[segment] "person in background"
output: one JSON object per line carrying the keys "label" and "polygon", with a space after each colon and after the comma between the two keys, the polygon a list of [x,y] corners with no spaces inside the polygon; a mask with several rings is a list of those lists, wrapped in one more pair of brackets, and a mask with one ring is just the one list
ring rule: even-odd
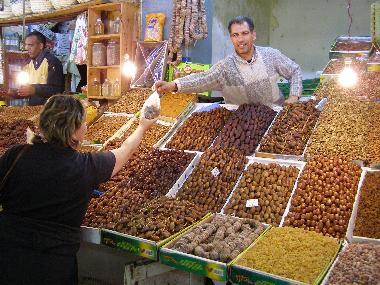
{"label": "person in background", "polygon": [[20,87],[17,95],[23,97],[30,97],[29,101],[29,105],[43,105],[50,96],[64,92],[64,81],[63,68],[61,62],[53,55],[46,50],[45,51],[46,39],[44,35],[37,31],[33,31],[25,37],[25,47],[29,56],[29,60],[23,69],[29,74],[29,83]]}
{"label": "person in background", "polygon": [[72,285],[78,283],[76,256],[80,243],[80,228],[94,189],[101,183],[107,181],[121,169],[138,147],[144,134],[156,120],[141,118],[138,128],[124,142],[121,147],[110,151],[85,153],[76,152],[76,148],[83,140],[87,131],[84,108],[79,100],[71,96],[55,95],[48,99],[40,115],[39,128],[43,136],[34,136],[31,144],[17,145],[9,149],[0,159],[0,223],[0,284],[57,285]]}
{"label": "person in background", "polygon": [[171,82],[159,81],[155,82],[153,89],[160,93],[171,92],[189,93],[213,90],[221,91],[226,103],[241,105],[245,103],[261,103],[269,106],[273,105],[282,105],[285,100],[278,87],[277,82],[280,75],[290,81],[290,95],[286,102],[291,103],[297,102],[299,97],[302,93],[302,76],[300,68],[296,63],[284,55],[279,50],[269,47],[261,47],[255,45],[256,35],[253,22],[249,17],[239,16],[229,22],[228,27],[230,38],[235,50],[233,54],[218,62],[208,70],[204,72],[192,74],[175,80]]}

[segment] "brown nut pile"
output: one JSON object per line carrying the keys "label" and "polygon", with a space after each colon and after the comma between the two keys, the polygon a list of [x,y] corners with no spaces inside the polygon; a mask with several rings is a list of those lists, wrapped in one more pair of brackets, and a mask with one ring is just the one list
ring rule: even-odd
{"label": "brown nut pile", "polygon": [[[344,69],[345,65],[345,60],[344,58],[340,58],[338,59],[330,60],[325,68],[322,73],[325,74],[337,74],[341,72]],[[366,72],[367,64],[368,60],[361,60],[353,58],[352,57],[351,68],[356,72]]]}
{"label": "brown nut pile", "polygon": [[188,201],[179,200],[174,198],[170,198],[163,196],[165,197],[156,198],[146,203],[140,211],[134,213],[123,215],[119,222],[114,226],[116,231],[151,240],[156,241],[164,240],[174,234],[186,227],[200,220],[205,215],[205,211],[200,207]]}
{"label": "brown nut pile", "polygon": [[114,188],[100,196],[99,198],[92,198],[89,204],[83,223],[84,226],[99,228],[113,229],[116,224],[120,219],[123,213],[126,214],[132,214],[140,210],[142,206],[148,199],[144,194],[139,191],[128,189],[117,189],[115,186]]}
{"label": "brown nut pile", "polygon": [[370,42],[337,42],[334,46],[333,51],[367,51],[371,49],[372,45],[372,43]]}
{"label": "brown nut pile", "polygon": [[324,270],[336,253],[339,247],[339,243],[336,239],[313,232],[295,228],[283,227],[285,228],[273,228],[243,255],[239,259],[237,264],[243,266],[309,284],[315,284],[319,276]]}
{"label": "brown nut pile", "polygon": [[366,174],[364,182],[361,189],[358,211],[353,234],[357,236],[380,239],[380,223],[379,225],[380,217],[380,170],[375,172],[369,172]]}
{"label": "brown nut pile", "polygon": [[286,226],[300,227],[337,238],[344,238],[352,210],[355,197],[358,187],[358,183],[361,172],[360,167],[344,158],[338,157],[316,156],[307,163],[298,183],[296,191],[291,201],[291,206],[285,221]]}
{"label": "brown nut pile", "polygon": [[[275,164],[270,164],[266,165],[255,162],[249,166],[239,183],[238,187],[234,192],[223,213],[232,214],[242,218],[252,218],[261,222],[278,226],[280,223],[298,175],[299,169],[293,166],[288,167]],[[251,207],[247,207],[247,201],[253,199],[258,199],[258,206]]]}
{"label": "brown nut pile", "polygon": [[44,106],[23,106],[21,107],[5,107],[1,108],[0,117],[0,121],[5,122],[12,122],[16,121],[20,119],[30,120],[32,119],[36,119],[38,116],[43,107]]}
{"label": "brown nut pile", "polygon": [[158,197],[166,194],[172,187],[193,159],[195,154],[174,150],[160,150],[154,149],[149,153],[137,164],[132,168],[133,172],[129,175],[128,179],[121,182],[119,187],[137,190],[150,197]]}
{"label": "brown nut pile", "polygon": [[380,157],[380,126],[378,123],[380,120],[380,104],[371,102],[360,102],[356,100],[348,98],[335,98],[329,100],[321,114],[316,128],[311,137],[311,142],[306,151],[307,158],[317,154],[333,155],[343,155],[353,160],[357,159],[372,163],[380,163]]}
{"label": "brown nut pile", "polygon": [[165,146],[168,148],[184,150],[205,151],[212,143],[231,115],[232,112],[222,107],[206,112],[194,112],[179,128],[172,138]]}
{"label": "brown nut pile", "polygon": [[96,141],[102,143],[104,143],[108,139],[127,122],[130,118],[123,116],[102,116],[101,118],[92,124],[88,131],[86,135],[86,140],[91,141]]}
{"label": "brown nut pile", "polygon": [[235,258],[255,240],[264,231],[264,227],[258,222],[251,219],[241,219],[229,216],[221,215],[215,215],[206,222],[199,225],[184,235],[173,244],[172,248],[179,251],[214,260],[226,263],[230,262]]}
{"label": "brown nut pile", "polygon": [[[140,146],[147,147],[145,148],[150,148],[154,146],[160,139],[164,137],[166,133],[170,130],[170,127],[168,126],[155,123],[150,129],[146,131],[140,144]],[[125,132],[121,138],[118,138],[111,141],[107,144],[106,149],[109,150],[114,149],[120,147],[123,142],[136,130],[138,126],[138,122],[134,122],[129,129]]]}
{"label": "brown nut pile", "polygon": [[308,102],[291,104],[285,106],[276,119],[267,134],[262,140],[260,145],[259,152],[263,152],[293,155],[302,155],[307,143],[316,124],[320,113],[315,107],[316,103],[315,101],[310,101]]}
{"label": "brown nut pile", "polygon": [[336,263],[332,269],[330,275],[325,284],[344,285],[349,284],[366,285],[370,284],[375,285],[380,283],[380,245],[374,244],[349,244],[339,255]]}
{"label": "brown nut pile", "polygon": [[245,165],[247,160],[241,152],[235,149],[223,149],[219,147],[213,147],[204,152],[198,164],[188,179],[179,191],[177,195],[180,199],[189,200],[209,211],[214,212],[219,212],[226,201]]}
{"label": "brown nut pile", "polygon": [[98,151],[99,148],[94,146],[88,145],[79,145],[76,149],[78,152],[85,153]]}
{"label": "brown nut pile", "polygon": [[161,110],[161,116],[173,118],[177,118],[184,110],[188,105],[191,102],[197,102],[197,97],[192,94],[188,94],[168,93],[166,94],[160,98]]}
{"label": "brown nut pile", "polygon": [[108,108],[109,113],[110,112],[119,113],[124,113],[133,114],[141,110],[142,107],[146,99],[152,94],[152,90],[150,89],[133,89],[128,91],[127,92],[127,93],[123,95],[122,96],[116,103]]}
{"label": "brown nut pile", "polygon": [[242,151],[246,155],[253,154],[261,139],[273,120],[277,113],[270,108],[264,105],[256,105],[244,104],[239,106],[220,133],[215,142],[216,145],[219,145],[224,148],[234,147]]}
{"label": "brown nut pile", "polygon": [[7,149],[17,144],[22,144],[26,143],[26,131],[28,127],[35,132],[37,129],[32,121],[27,120],[23,119],[19,119],[8,123],[0,121],[0,148]]}

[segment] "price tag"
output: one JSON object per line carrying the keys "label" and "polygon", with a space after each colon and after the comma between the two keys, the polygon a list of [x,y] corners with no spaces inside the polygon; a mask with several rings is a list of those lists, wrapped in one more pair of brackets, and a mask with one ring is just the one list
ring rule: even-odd
{"label": "price tag", "polygon": [[220,173],[219,169],[216,167],[211,171],[211,172],[214,177],[217,177]]}
{"label": "price tag", "polygon": [[250,208],[252,207],[256,207],[260,204],[258,204],[258,199],[250,199],[246,201],[246,207]]}

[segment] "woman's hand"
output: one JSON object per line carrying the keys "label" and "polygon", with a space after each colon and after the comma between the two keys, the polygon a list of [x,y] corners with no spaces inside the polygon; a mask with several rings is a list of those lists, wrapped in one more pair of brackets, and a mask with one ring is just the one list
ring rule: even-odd
{"label": "woman's hand", "polygon": [[151,119],[147,119],[141,115],[140,116],[139,125],[142,129],[143,127],[144,132],[148,130],[157,120],[159,118]]}

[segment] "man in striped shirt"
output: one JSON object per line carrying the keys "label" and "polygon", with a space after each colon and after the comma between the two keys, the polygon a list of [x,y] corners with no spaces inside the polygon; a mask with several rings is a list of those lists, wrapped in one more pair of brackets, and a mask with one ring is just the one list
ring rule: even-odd
{"label": "man in striped shirt", "polygon": [[[171,92],[189,93],[213,90],[221,91],[226,103],[241,105],[245,103],[259,103],[270,106],[277,105],[282,105],[284,102],[291,103],[297,102],[302,92],[302,77],[299,65],[281,53],[280,51],[270,47],[262,47],[254,45],[256,38],[253,21],[247,17],[239,16],[229,22],[228,28],[235,51],[233,54],[218,62],[205,72],[192,74],[175,80],[171,82],[157,81],[153,88],[160,93]],[[290,95],[286,102],[278,87],[277,81],[280,75],[290,81]]]}

